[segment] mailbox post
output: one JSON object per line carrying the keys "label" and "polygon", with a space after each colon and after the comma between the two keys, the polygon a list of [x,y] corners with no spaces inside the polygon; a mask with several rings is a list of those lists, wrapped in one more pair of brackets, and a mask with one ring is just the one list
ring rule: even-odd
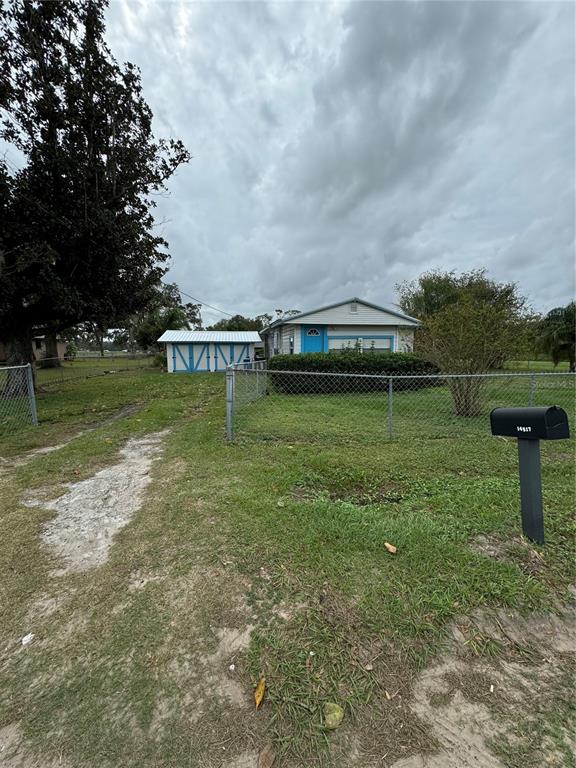
{"label": "mailbox post", "polygon": [[532,540],[540,544],[544,544],[544,529],[541,478],[540,439],[548,440],[569,438],[569,428],[567,416],[564,410],[555,406],[547,407],[495,408],[490,415],[492,435],[515,437],[518,441],[522,528],[525,535]]}

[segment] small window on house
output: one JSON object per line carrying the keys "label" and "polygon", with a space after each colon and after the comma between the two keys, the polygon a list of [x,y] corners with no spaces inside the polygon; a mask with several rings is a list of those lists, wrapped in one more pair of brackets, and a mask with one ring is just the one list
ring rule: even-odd
{"label": "small window on house", "polygon": [[294,354],[294,338],[292,335],[289,339],[289,352],[290,354]]}
{"label": "small window on house", "polygon": [[353,313],[357,313],[358,309],[358,306],[356,302],[352,302],[350,306],[350,312]]}
{"label": "small window on house", "polygon": [[35,346],[36,350],[40,350],[42,347],[42,343],[41,339],[35,339]]}
{"label": "small window on house", "polygon": [[320,336],[320,333],[318,329],[312,328],[313,329],[309,329],[307,333],[307,336],[312,337],[316,337]]}

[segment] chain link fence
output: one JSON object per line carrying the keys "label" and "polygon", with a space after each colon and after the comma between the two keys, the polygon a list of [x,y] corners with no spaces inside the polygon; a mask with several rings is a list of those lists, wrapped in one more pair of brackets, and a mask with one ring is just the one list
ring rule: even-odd
{"label": "chain link fence", "polygon": [[254,364],[250,367],[232,367],[227,370],[227,416],[226,431],[228,439],[250,439],[292,442],[335,443],[377,443],[387,440],[410,438],[470,437],[490,434],[489,413],[493,408],[503,406],[556,405],[565,409],[574,428],[576,375],[568,373],[500,373],[477,375],[396,376],[278,371]]}
{"label": "chain link fence", "polygon": [[123,355],[99,357],[95,356],[77,356],[73,358],[43,358],[35,362],[35,373],[37,386],[42,389],[79,379],[108,375],[151,367],[153,365],[154,355],[143,354],[139,355]]}
{"label": "chain link fence", "polygon": [[36,425],[38,422],[32,372],[30,364],[21,366],[0,367],[0,434],[10,433],[15,428],[30,424]]}

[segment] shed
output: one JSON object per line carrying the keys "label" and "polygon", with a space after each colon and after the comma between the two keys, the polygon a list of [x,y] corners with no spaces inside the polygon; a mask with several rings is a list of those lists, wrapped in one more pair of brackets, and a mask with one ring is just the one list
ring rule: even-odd
{"label": "shed", "polygon": [[166,344],[167,366],[168,373],[183,373],[224,371],[229,364],[238,363],[250,364],[254,361],[255,353],[255,346],[261,343],[260,335],[254,331],[206,331],[168,330],[157,341]]}

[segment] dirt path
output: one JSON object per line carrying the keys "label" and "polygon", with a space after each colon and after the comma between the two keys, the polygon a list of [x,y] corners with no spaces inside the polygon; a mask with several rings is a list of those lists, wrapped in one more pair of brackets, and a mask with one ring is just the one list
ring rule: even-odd
{"label": "dirt path", "polygon": [[106,418],[97,422],[90,426],[77,432],[58,443],[54,445],[34,449],[18,456],[7,458],[0,456],[0,470],[25,466],[37,457],[58,451],[68,445],[75,440],[100,428],[106,426],[124,418],[131,416],[140,411],[143,407],[143,403],[137,403],[122,408]]}
{"label": "dirt path", "polygon": [[162,440],[168,432],[163,431],[140,438],[131,438],[120,452],[121,461],[98,472],[92,477],[77,483],[67,483],[65,494],[53,499],[42,499],[42,488],[36,496],[24,500],[25,505],[53,510],[58,513],[45,527],[42,537],[46,546],[63,561],[64,566],[57,574],[86,570],[100,565],[106,560],[113,536],[128,523],[131,517],[140,508],[144,492],[151,480],[149,473],[153,461],[161,452]]}

